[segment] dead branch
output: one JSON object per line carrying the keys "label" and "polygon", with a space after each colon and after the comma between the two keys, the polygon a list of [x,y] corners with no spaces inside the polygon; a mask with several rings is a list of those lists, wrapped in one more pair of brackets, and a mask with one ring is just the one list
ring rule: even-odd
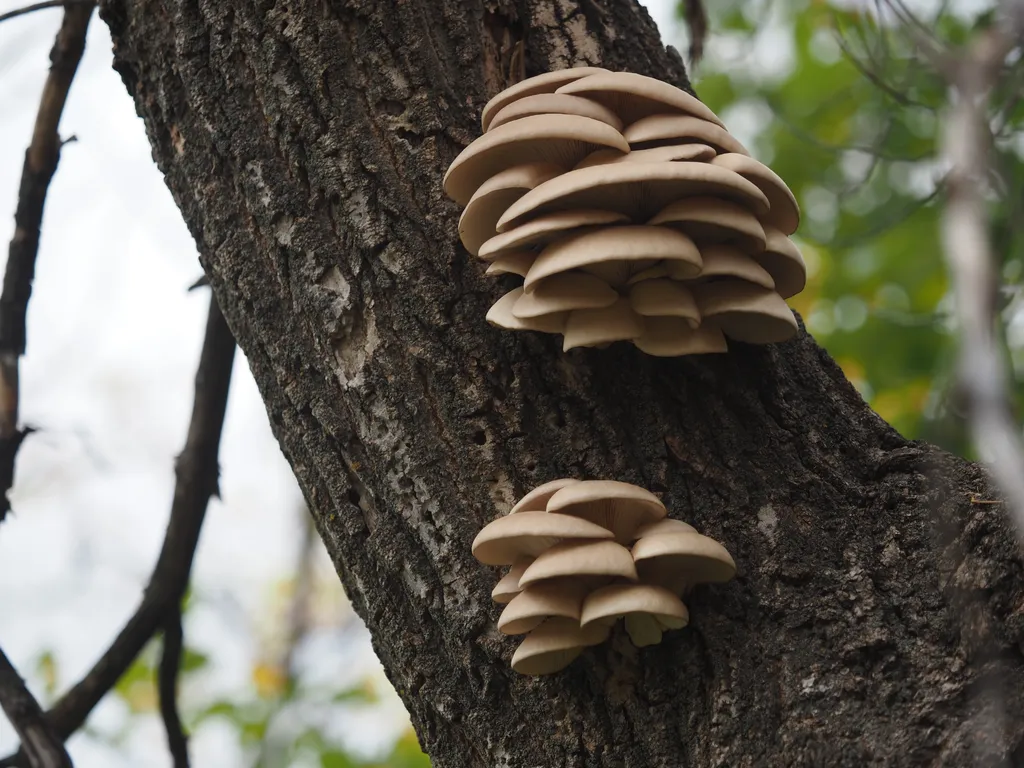
{"label": "dead branch", "polygon": [[60,738],[53,732],[38,703],[26,687],[24,682],[2,650],[0,648],[0,705],[20,738],[30,768],[72,768],[72,763]]}
{"label": "dead branch", "polygon": [[30,144],[25,155],[15,217],[15,232],[10,244],[0,303],[0,494],[0,523],[10,509],[8,493],[13,484],[16,455],[22,441],[31,430],[19,427],[19,361],[26,349],[26,313],[32,289],[44,206],[49,185],[57,166],[62,145],[58,132],[58,126],[68,93],[84,49],[86,34],[96,1],[68,4],[50,56],[51,67],[44,86]]}
{"label": "dead branch", "polygon": [[177,706],[177,685],[181,662],[183,643],[181,604],[176,604],[169,609],[163,624],[163,647],[157,677],[157,683],[161,716],[164,724],[174,768],[189,768],[187,737],[183,729]]}
{"label": "dead branch", "polygon": [[966,399],[969,429],[972,439],[1006,498],[1008,508],[1021,536],[1024,540],[1024,444],[1011,409],[1007,385],[1007,369],[996,335],[996,313],[997,277],[993,262],[986,199],[986,179],[992,168],[989,155],[992,142],[988,117],[989,95],[998,84],[1008,53],[1019,44],[1022,31],[1020,1],[1003,7],[1006,18],[981,34],[956,63],[944,68],[953,90],[954,101],[948,113],[942,138],[942,154],[949,167],[946,183],[947,206],[942,222],[944,252],[954,289],[960,337],[958,371],[959,385]]}
{"label": "dead branch", "polygon": [[[176,463],[176,484],[170,517],[161,551],[140,605],[108,649],[81,681],[65,694],[45,716],[60,740],[65,740],[80,727],[101,698],[111,689],[162,625],[169,611],[178,606],[187,586],[196,547],[209,499],[218,494],[218,455],[236,343],[215,300],[211,297],[204,342],[195,381],[194,405],[185,446]],[[0,761],[0,767],[18,765],[24,754],[20,752]]]}
{"label": "dead branch", "polygon": [[0,22],[15,18],[41,10],[60,7],[69,8],[76,5],[83,6],[95,6],[95,0],[46,0],[0,14]]}

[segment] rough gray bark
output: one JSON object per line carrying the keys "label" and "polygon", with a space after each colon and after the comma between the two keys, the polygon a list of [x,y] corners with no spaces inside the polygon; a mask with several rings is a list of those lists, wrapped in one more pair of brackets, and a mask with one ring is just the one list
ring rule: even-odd
{"label": "rough gray bark", "polygon": [[[1024,760],[1024,609],[1020,557],[998,504],[973,503],[993,497],[979,469],[924,445],[906,442],[869,410],[826,354],[807,335],[773,348],[741,347],[723,359],[655,360],[627,347],[562,354],[556,338],[497,331],[482,322],[486,307],[505,290],[457,245],[457,207],[443,197],[439,181],[449,161],[477,134],[479,109],[504,83],[512,47],[525,36],[527,74],[586,63],[649,73],[687,85],[680,58],[661,46],[650,18],[633,0],[326,0],[316,3],[167,0],[106,0],[102,12],[115,37],[115,62],[144,120],[157,160],[199,246],[204,267],[263,393],[271,420],[344,583],[436,766],[778,766],[949,765]],[[507,666],[515,641],[498,635],[489,591],[498,574],[472,560],[468,548],[476,531],[532,486],[561,475],[618,478],[660,491],[672,512],[726,543],[740,567],[736,581],[694,595],[691,627],[639,652],[622,636],[588,653],[564,673],[536,681],[514,675]]]}

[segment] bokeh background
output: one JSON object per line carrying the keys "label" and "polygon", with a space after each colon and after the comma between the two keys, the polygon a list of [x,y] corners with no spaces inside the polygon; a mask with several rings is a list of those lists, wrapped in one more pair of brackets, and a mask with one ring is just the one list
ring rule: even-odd
{"label": "bokeh background", "polygon": [[[13,514],[0,528],[0,643],[45,705],[88,670],[136,606],[162,541],[173,488],[173,460],[184,441],[207,302],[204,290],[186,290],[201,275],[193,243],[151,158],[145,132],[117,75],[110,68],[110,38],[97,18],[60,127],[78,140],[66,146],[47,201],[23,370],[22,420],[40,429],[25,441],[18,460]],[[748,147],[791,185],[805,213],[798,238],[809,266],[809,287],[791,302],[875,410],[908,437],[927,439],[969,457],[951,381],[955,327],[939,240],[942,166],[934,159],[946,90],[879,5],[869,0],[713,0],[704,61],[692,72],[696,90]],[[187,653],[180,700],[196,766],[424,768],[429,765],[316,536],[310,532],[301,496],[270,432],[265,412],[243,357],[235,368],[221,454],[221,499],[211,503],[196,560],[184,624]],[[0,241],[10,241],[20,171],[61,12],[53,9],[0,23],[0,215]],[[68,746],[78,768],[163,768],[171,764],[156,706],[153,646],[98,708]],[[1019,208],[1023,187],[1020,76],[997,98],[993,229],[1004,282],[1000,299],[1007,351],[1016,372],[1024,365],[1024,316],[1019,310],[1022,255]],[[991,16],[988,2],[921,0],[910,5],[940,39],[960,44]],[[686,52],[689,36],[673,0],[646,2],[666,42]],[[0,755],[16,747],[14,730],[0,717]],[[0,13],[22,4],[1,0]]]}

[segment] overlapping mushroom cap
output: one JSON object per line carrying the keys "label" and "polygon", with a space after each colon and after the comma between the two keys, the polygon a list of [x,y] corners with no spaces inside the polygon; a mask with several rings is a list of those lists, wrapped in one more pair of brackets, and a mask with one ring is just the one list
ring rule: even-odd
{"label": "overlapping mushroom cap", "polygon": [[695,584],[728,580],[736,571],[731,555],[715,540],[700,534],[687,523],[667,517],[667,510],[659,498],[645,489],[624,482],[562,478],[545,483],[529,492],[505,515],[484,526],[473,544],[473,555],[486,564],[511,566],[492,591],[492,599],[505,606],[497,622],[500,633],[526,636],[513,656],[512,669],[527,675],[541,675],[559,671],[580,655],[586,646],[602,643],[620,618],[635,647],[642,647],[660,642],[665,631],[684,628],[689,622],[689,612],[681,597]]}
{"label": "overlapping mushroom cap", "polygon": [[799,225],[799,206],[784,180],[752,156],[708,107],[691,95],[667,83],[637,74],[582,67],[552,72],[523,81],[496,95],[484,108],[481,122],[485,133],[456,157],[444,178],[445,193],[466,207],[458,225],[462,243],[471,254],[489,262],[487,274],[522,276],[525,282],[497,301],[485,318],[500,328],[563,334],[565,350],[628,341],[654,357],[727,352],[727,339],[759,344],[783,341],[795,334],[798,324],[784,301],[804,289],[807,267],[791,237]]}

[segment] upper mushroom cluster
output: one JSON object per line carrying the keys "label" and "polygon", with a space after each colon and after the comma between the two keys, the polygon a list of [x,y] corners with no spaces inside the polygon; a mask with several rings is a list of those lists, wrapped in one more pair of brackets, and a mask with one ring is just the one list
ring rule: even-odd
{"label": "upper mushroom cluster", "polygon": [[636,647],[660,643],[663,631],[685,627],[690,617],[681,597],[694,584],[729,581],[737,571],[734,561],[722,545],[683,522],[668,518],[666,508],[656,496],[635,485],[614,481],[583,481],[565,478],[549,482],[528,493],[506,514],[482,528],[472,545],[473,555],[484,564],[512,566],[491,592],[495,602],[507,604],[498,621],[499,632],[526,636],[513,655],[512,669],[525,675],[543,675],[559,671],[573,661],[585,647],[604,642],[618,618],[624,618],[626,630]]}
{"label": "upper mushroom cluster", "polygon": [[520,82],[491,99],[482,111],[483,134],[457,157],[444,177],[444,191],[465,208],[459,223],[460,238],[469,252],[490,263],[487,274],[520,274],[525,283],[495,302],[486,319],[503,328],[564,334],[564,350],[629,340],[649,355],[666,356],[727,351],[726,337],[752,343],[773,343],[794,335],[797,323],[784,300],[804,289],[806,273],[803,257],[789,237],[799,225],[799,210],[792,192],[774,172],[753,158],[706,105],[675,86],[637,74],[584,67],[552,72]]}

